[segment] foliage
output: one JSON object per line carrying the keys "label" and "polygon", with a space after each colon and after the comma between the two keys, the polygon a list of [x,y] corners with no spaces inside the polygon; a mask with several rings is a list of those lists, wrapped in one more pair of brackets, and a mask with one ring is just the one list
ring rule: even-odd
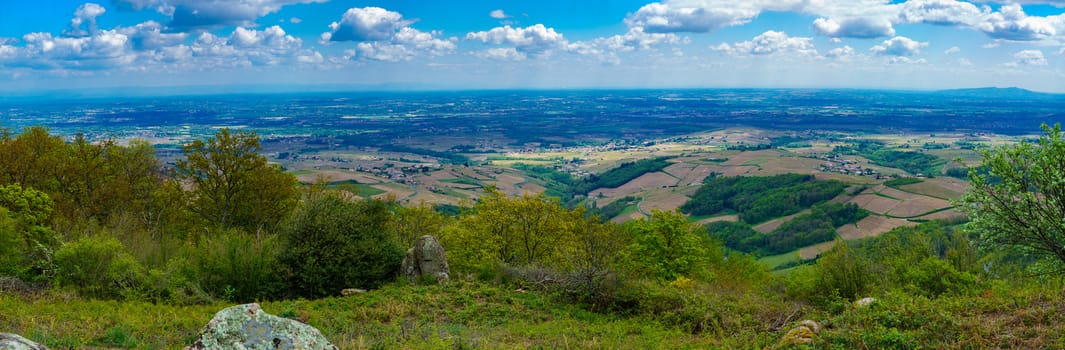
{"label": "foliage", "polygon": [[625,209],[634,204],[636,204],[637,198],[633,196],[624,196],[626,197],[619,198],[602,207],[592,208],[589,210],[604,220],[608,220],[621,214]]}
{"label": "foliage", "polygon": [[185,158],[176,161],[177,177],[192,184],[190,209],[208,222],[224,229],[239,227],[251,232],[274,228],[286,216],[296,203],[297,181],[293,175],[285,173],[279,166],[269,165],[265,157],[257,153],[261,148],[257,135],[251,132],[232,133],[227,129],[222,129],[214,136],[205,140],[197,140],[183,147]]}
{"label": "foliage", "polygon": [[448,222],[444,215],[436,211],[433,206],[423,202],[417,205],[409,206],[392,205],[393,214],[392,218],[389,222],[389,231],[395,233],[396,240],[403,248],[413,246],[416,239],[424,235],[429,235],[438,236],[444,226]]}
{"label": "foliage", "polygon": [[756,223],[777,217],[793,214],[817,203],[830,199],[843,192],[846,186],[840,182],[833,180],[822,181],[816,179],[811,175],[786,174],[768,177],[719,177],[707,178],[697,192],[681,208],[684,212],[694,215],[711,215],[728,210],[739,212],[740,219],[748,223]]}
{"label": "foliage", "polygon": [[144,283],[144,268],[129,254],[127,249],[117,240],[111,237],[88,237],[66,243],[55,252],[55,262],[58,268],[58,281],[61,286],[73,288],[82,296],[93,298],[113,299],[133,294]]}
{"label": "foliage", "polygon": [[619,187],[640,176],[648,173],[660,171],[672,164],[669,162],[667,157],[658,157],[654,158],[644,159],[633,162],[626,162],[621,164],[617,167],[597,175],[592,175],[583,179],[575,185],[573,190],[575,194],[586,194],[598,188],[614,188]]}
{"label": "foliage", "polygon": [[921,174],[929,176],[939,175],[942,171],[942,167],[945,161],[936,156],[914,151],[913,152],[882,149],[866,155],[865,156],[878,165],[896,168],[904,170],[912,174]]}
{"label": "foliage", "polygon": [[281,263],[289,274],[287,290],[296,296],[315,297],[335,295],[345,288],[375,288],[392,279],[398,271],[405,252],[388,229],[391,214],[387,205],[379,200],[352,201],[344,198],[337,193],[326,192],[313,195],[298,209],[290,222],[283,227],[280,234],[285,248],[280,257]]}
{"label": "foliage", "polygon": [[888,187],[896,188],[907,185],[921,183],[924,181],[920,179],[912,177],[903,177],[889,180],[884,182],[883,184]]}
{"label": "foliage", "polygon": [[473,271],[501,265],[516,266],[536,265],[558,267],[565,265],[565,258],[582,229],[585,221],[583,209],[568,210],[562,207],[557,198],[550,198],[543,195],[524,195],[520,197],[510,198],[492,186],[485,189],[485,193],[474,206],[474,214],[461,218],[458,225],[450,227],[441,240],[450,255],[455,257],[451,267]]}
{"label": "foliage", "polygon": [[1065,225],[1061,225],[1065,213],[1065,142],[1062,138],[1060,124],[1052,127],[1042,125],[1044,133],[1036,143],[1023,142],[1010,146],[1002,146],[982,152],[982,165],[988,169],[988,173],[970,172],[971,188],[961,202],[961,208],[967,211],[971,220],[967,227],[986,247],[1016,247],[1028,254],[1039,257],[1049,257],[1065,264]]}
{"label": "foliage", "polygon": [[837,239],[833,248],[821,255],[815,267],[819,278],[817,282],[818,290],[825,294],[819,296],[823,298],[837,295],[846,299],[855,300],[863,295],[868,289],[870,282],[867,278],[868,273],[866,262],[854,254],[848,244],[841,239]]}
{"label": "foliage", "polygon": [[712,278],[708,273],[711,264],[720,261],[722,257],[719,243],[708,238],[703,228],[691,223],[680,213],[654,210],[649,218],[644,218],[629,222],[625,226],[629,243],[624,252],[624,260],[628,266],[629,270],[641,276],[664,281],[675,280],[679,275],[704,278]]}
{"label": "foliage", "polygon": [[722,240],[725,246],[742,252],[765,256],[783,253],[814,244],[830,241],[836,237],[836,228],[848,224],[854,223],[869,215],[867,211],[860,209],[856,204],[824,203],[813,206],[810,213],[797,216],[785,222],[768,234],[764,234],[755,230],[746,224],[737,222],[717,222],[707,225],[707,229],[712,236]]}
{"label": "foliage", "polygon": [[282,249],[277,237],[260,237],[243,234],[239,232],[227,231],[208,237],[200,237],[194,245],[186,246],[174,257],[169,260],[160,286],[155,286],[160,290],[152,291],[158,298],[179,303],[190,301],[198,301],[206,296],[217,299],[233,302],[250,302],[258,300],[274,300],[285,296],[284,276],[278,259]]}

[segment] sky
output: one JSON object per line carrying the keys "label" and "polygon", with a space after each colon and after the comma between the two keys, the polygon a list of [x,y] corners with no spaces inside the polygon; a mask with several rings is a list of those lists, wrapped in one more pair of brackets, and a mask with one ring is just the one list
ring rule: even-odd
{"label": "sky", "polygon": [[97,91],[161,91],[190,86],[219,93],[268,90],[389,89],[754,88],[859,88],[923,90],[978,87],[1020,87],[1038,91],[1065,93],[1065,0],[962,1],[956,0],[721,0],[604,1],[542,0],[535,1],[435,0],[348,1],[342,0],[102,0],[94,2],[63,0],[0,0],[0,92],[11,95],[54,90]]}

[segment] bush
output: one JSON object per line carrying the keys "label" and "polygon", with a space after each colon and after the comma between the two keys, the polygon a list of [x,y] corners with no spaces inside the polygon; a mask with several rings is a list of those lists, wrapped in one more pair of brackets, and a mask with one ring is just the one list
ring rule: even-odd
{"label": "bush", "polygon": [[155,291],[159,297],[180,303],[197,302],[212,298],[226,300],[232,302],[249,302],[259,300],[275,300],[284,297],[284,276],[279,270],[278,256],[281,251],[276,237],[259,238],[239,232],[229,231],[216,234],[210,237],[202,237],[193,245],[188,246],[176,257],[169,261],[165,272],[154,272],[162,282],[157,288],[163,289]]}
{"label": "bush", "polygon": [[976,283],[976,278],[973,274],[965,272],[960,272],[953,267],[950,262],[933,257],[927,257],[917,265],[907,271],[905,275],[906,279],[911,282],[910,287],[913,293],[934,297],[947,293],[964,293],[973,287]]}
{"label": "bush", "polygon": [[61,286],[71,287],[84,297],[107,299],[115,299],[132,295],[142,284],[145,276],[143,267],[133,258],[119,241],[110,237],[89,237],[67,243],[55,252],[54,259],[58,269],[58,281]]}
{"label": "bush", "polygon": [[391,232],[387,230],[390,212],[385,203],[375,200],[352,202],[332,193],[321,193],[313,196],[296,212],[294,217],[281,234],[285,247],[280,260],[289,275],[289,291],[299,296],[312,298],[335,295],[345,288],[375,288],[395,277],[404,256],[404,251],[395,240]]}
{"label": "bush", "polygon": [[623,253],[624,259],[629,265],[629,270],[641,276],[664,281],[673,280],[682,275],[691,277],[712,278],[709,269],[712,263],[721,261],[722,257],[720,243],[709,238],[704,228],[688,222],[686,217],[678,212],[669,212],[654,210],[651,217],[630,222],[625,227],[628,234],[628,246]]}
{"label": "bush", "polygon": [[821,255],[816,266],[818,277],[818,289],[825,293],[822,297],[831,298],[836,295],[843,298],[853,300],[865,293],[869,285],[869,280],[865,277],[868,273],[866,263],[851,251],[847,243],[841,239],[837,239],[833,248]]}

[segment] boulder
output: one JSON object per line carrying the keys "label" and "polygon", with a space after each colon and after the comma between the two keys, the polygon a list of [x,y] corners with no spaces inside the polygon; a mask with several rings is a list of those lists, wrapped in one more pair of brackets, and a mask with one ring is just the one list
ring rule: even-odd
{"label": "boulder", "polygon": [[815,337],[822,329],[822,325],[815,321],[811,320],[804,320],[799,322],[796,327],[788,331],[775,348],[789,348],[797,345],[808,344],[814,341]]}
{"label": "boulder", "polygon": [[366,293],[367,291],[363,289],[353,288],[346,288],[348,289],[344,289],[341,291],[341,295],[345,296],[349,296],[353,295]]}
{"label": "boulder", "polygon": [[415,280],[419,277],[424,276],[429,276],[439,281],[445,281],[449,280],[450,270],[447,262],[445,250],[435,237],[428,235],[424,235],[417,239],[413,247],[407,251],[401,268],[403,273],[411,280]]}
{"label": "boulder", "polygon": [[209,322],[195,343],[184,350],[228,349],[303,349],[307,350],[318,349],[338,350],[317,329],[297,321],[271,315],[261,310],[260,305],[252,303],[230,307],[219,311]]}
{"label": "boulder", "polygon": [[5,333],[0,333],[0,349],[9,350],[48,350],[48,348],[43,345],[41,345],[15,334]]}
{"label": "boulder", "polygon": [[876,299],[872,297],[866,297],[855,302],[856,306],[861,307],[865,307],[870,305],[875,302],[876,302]]}

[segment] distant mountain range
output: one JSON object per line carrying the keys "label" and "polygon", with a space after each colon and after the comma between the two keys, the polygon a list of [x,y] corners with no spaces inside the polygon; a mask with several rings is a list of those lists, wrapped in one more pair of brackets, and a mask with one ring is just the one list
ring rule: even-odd
{"label": "distant mountain range", "polygon": [[1008,87],[1004,88],[994,87],[984,87],[982,88],[970,88],[942,90],[937,91],[937,93],[962,97],[993,98],[1023,99],[1042,98],[1065,98],[1065,94],[1058,94],[1038,92],[1016,87]]}

